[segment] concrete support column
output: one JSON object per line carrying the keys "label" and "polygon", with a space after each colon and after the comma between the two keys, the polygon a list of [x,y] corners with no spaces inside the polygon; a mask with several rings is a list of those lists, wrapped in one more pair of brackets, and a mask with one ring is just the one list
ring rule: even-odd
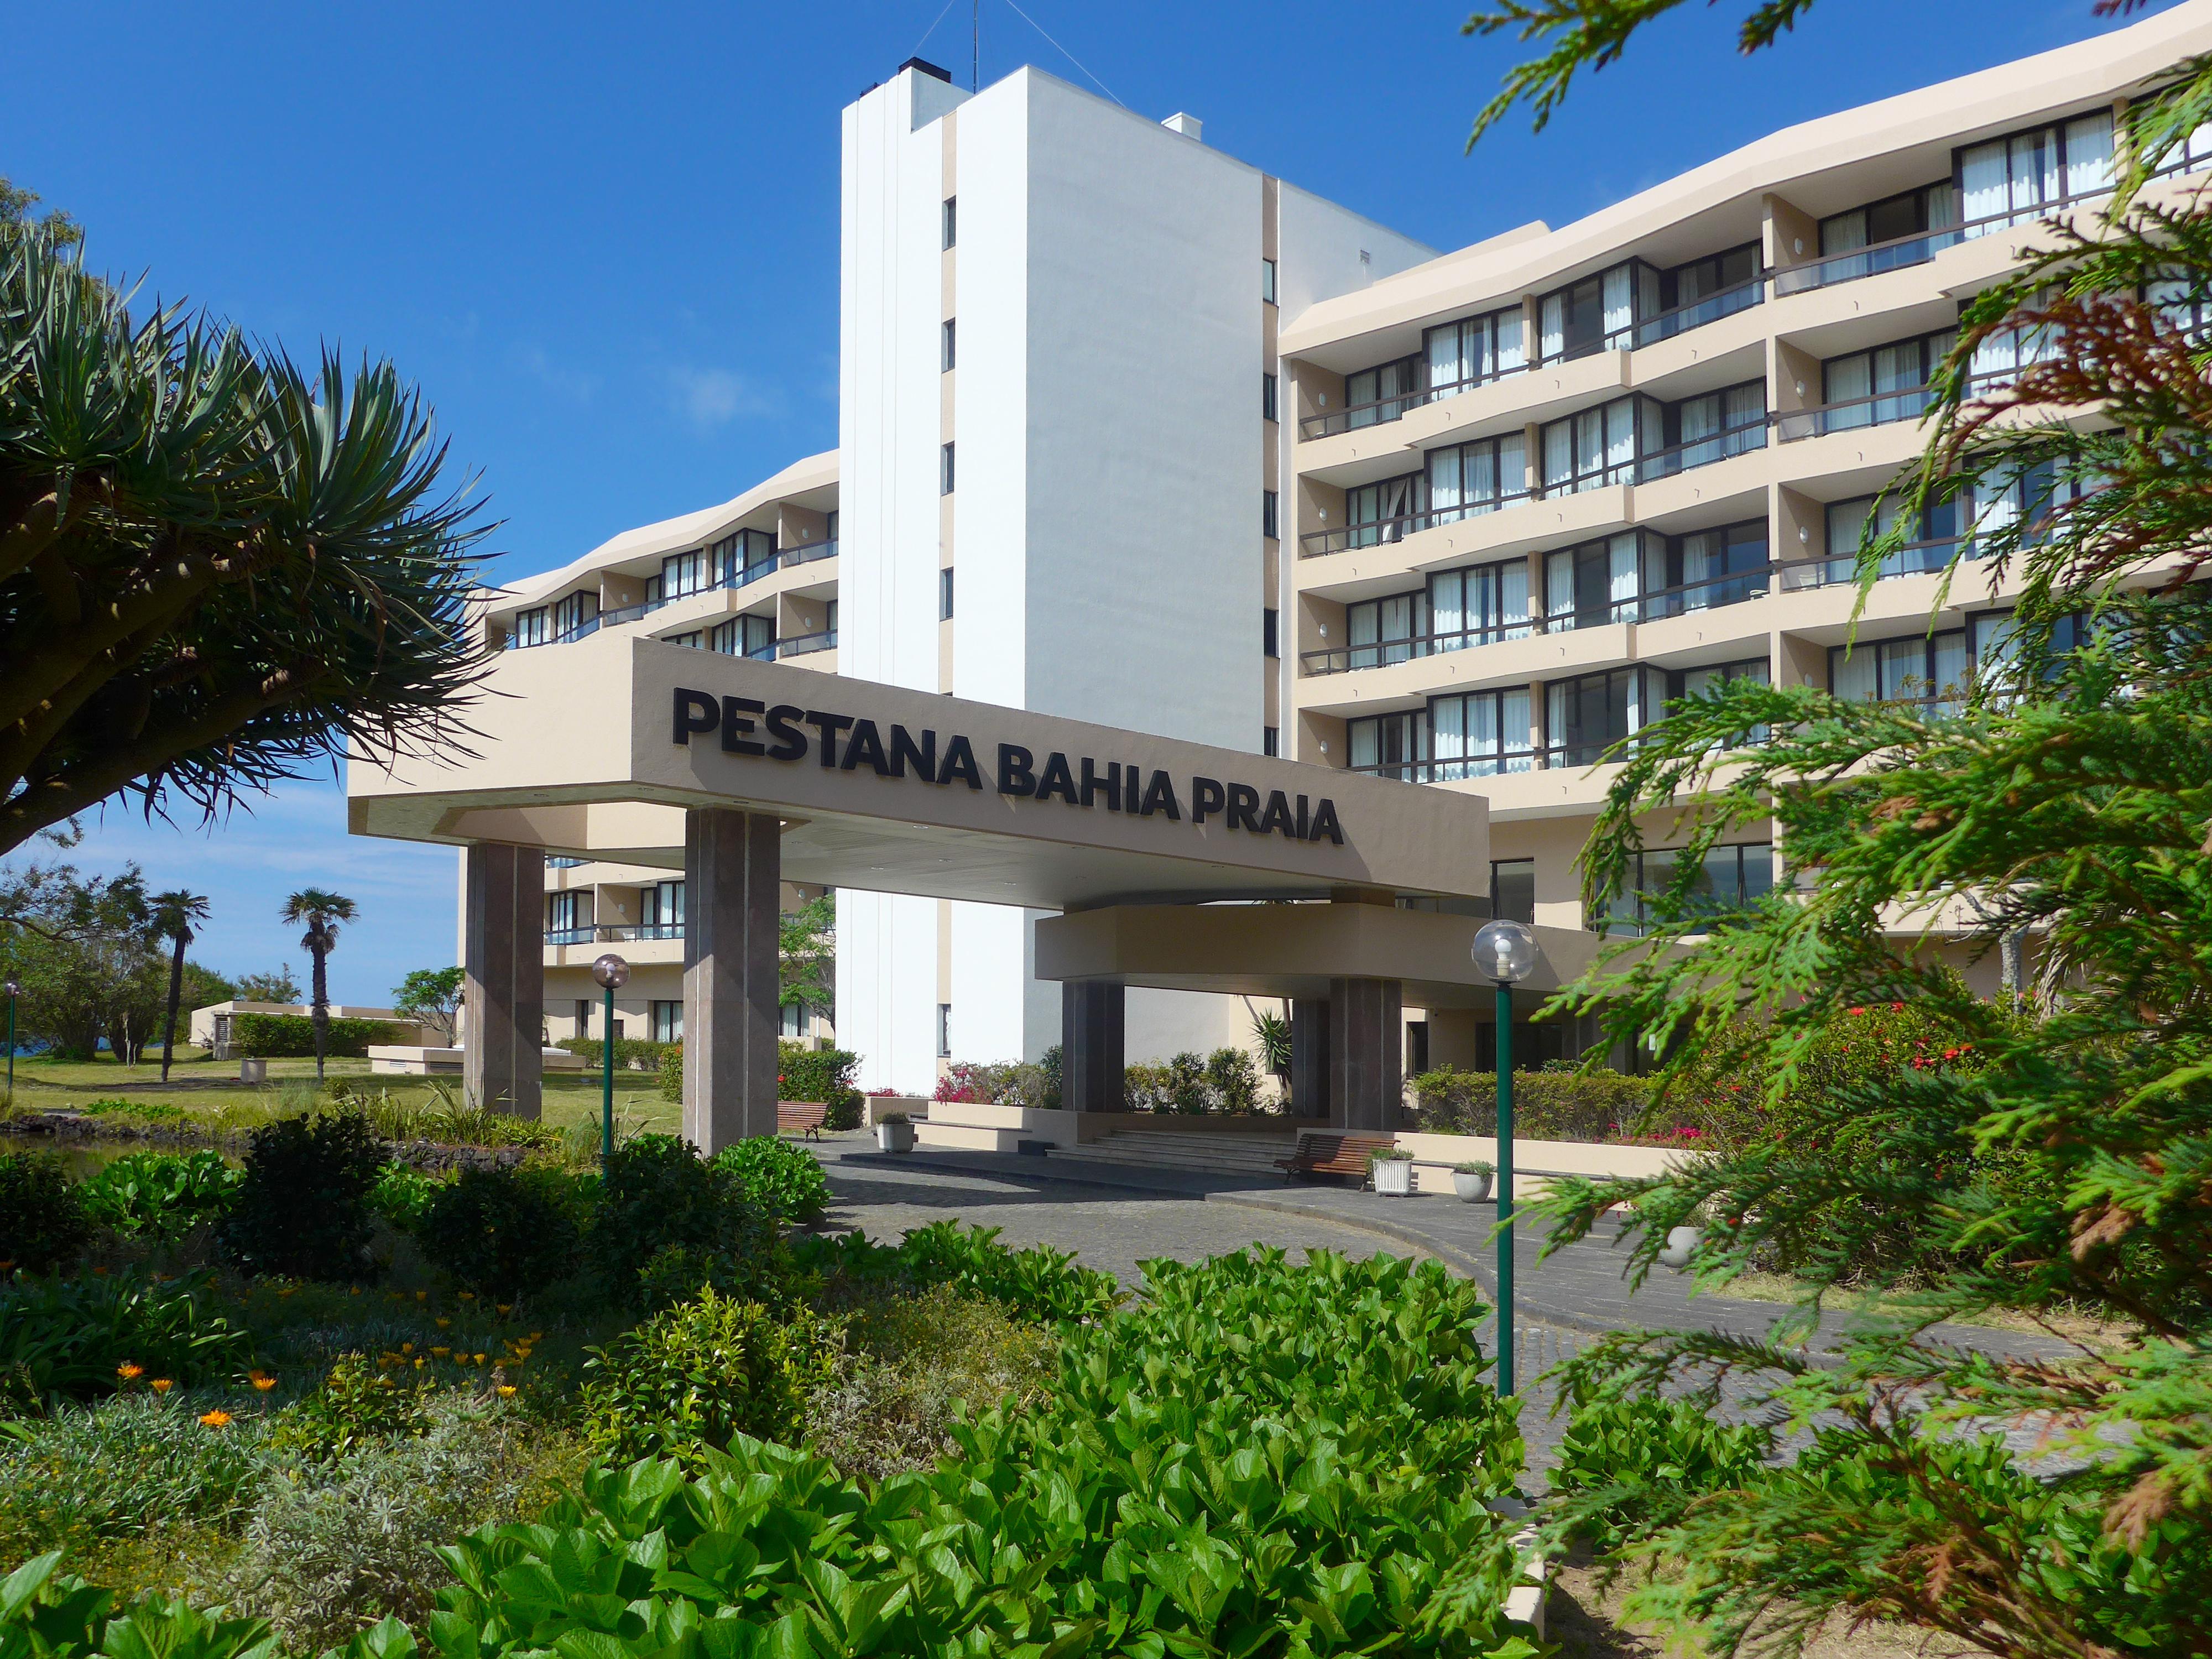
{"label": "concrete support column", "polygon": [[1400,1125],[1402,1090],[1403,990],[1400,981],[1357,978],[1331,980],[1329,1067],[1332,1121],[1347,1130],[1373,1133],[1395,1131]]}
{"label": "concrete support column", "polygon": [[470,1106],[532,1119],[540,1116],[542,1101],[544,855],[539,848],[478,843],[465,849],[464,1092]]}
{"label": "concrete support column", "polygon": [[1329,1088],[1329,1003],[1324,1000],[1294,1000],[1291,1006],[1291,1097],[1292,1115],[1303,1117],[1333,1119],[1332,1103]]}
{"label": "concrete support column", "polygon": [[1077,1112],[1118,1112],[1125,1110],[1125,1034],[1126,988],[1119,983],[1095,981],[1062,982],[1062,1105]]}
{"label": "concrete support column", "polygon": [[778,1070],[780,822],[777,816],[716,808],[686,811],[684,1136],[708,1155],[745,1138],[775,1133]]}

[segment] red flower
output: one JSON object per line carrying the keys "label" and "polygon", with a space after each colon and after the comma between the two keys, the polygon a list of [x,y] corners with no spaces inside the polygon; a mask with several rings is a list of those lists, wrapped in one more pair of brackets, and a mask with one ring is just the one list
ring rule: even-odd
{"label": "red flower", "polygon": [[1862,1006],[1850,1007],[1847,1012],[1852,1017],[1863,1017],[1869,1012],[1866,1006]]}
{"label": "red flower", "polygon": [[1901,1001],[1895,1001],[1891,1004],[1891,1011],[1894,1012],[1901,1012],[1905,1011],[1905,1005]]}

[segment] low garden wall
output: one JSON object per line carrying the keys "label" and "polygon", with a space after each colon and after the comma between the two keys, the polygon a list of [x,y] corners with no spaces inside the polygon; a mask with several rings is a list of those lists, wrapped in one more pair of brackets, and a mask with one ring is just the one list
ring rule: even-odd
{"label": "low garden wall", "polygon": [[[1693,1154],[1674,1149],[1610,1143],[1530,1139],[1515,1136],[1516,1200],[1534,1196],[1548,1185],[1547,1175],[1618,1178],[1656,1176],[1680,1165]],[[1498,1143],[1496,1137],[1402,1131],[1395,1138],[1396,1146],[1413,1154],[1415,1192],[1452,1194],[1452,1167],[1464,1162],[1496,1163]]]}

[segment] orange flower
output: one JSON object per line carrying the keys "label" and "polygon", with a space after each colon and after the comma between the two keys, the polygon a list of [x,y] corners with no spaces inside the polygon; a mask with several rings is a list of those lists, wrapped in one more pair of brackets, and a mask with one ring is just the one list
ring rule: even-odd
{"label": "orange flower", "polygon": [[277,1383],[275,1376],[257,1370],[250,1374],[250,1381],[256,1390],[264,1393],[272,1390]]}
{"label": "orange flower", "polygon": [[362,1293],[362,1286],[356,1285],[349,1287],[349,1295],[358,1297]]}
{"label": "orange flower", "polygon": [[117,1369],[118,1376],[126,1382],[134,1380],[143,1374],[143,1367],[132,1362],[125,1361],[119,1364]]}
{"label": "orange flower", "polygon": [[12,1272],[15,1265],[12,1259],[0,1260],[0,1272]]}
{"label": "orange flower", "polygon": [[164,1377],[157,1377],[150,1380],[149,1386],[158,1395],[165,1395],[173,1386],[173,1380]]}
{"label": "orange flower", "polygon": [[198,1420],[204,1426],[218,1429],[226,1426],[233,1420],[230,1414],[219,1409],[214,1409],[200,1416]]}
{"label": "orange flower", "polygon": [[428,1295],[428,1291],[416,1291],[414,1295],[418,1303],[427,1302]]}

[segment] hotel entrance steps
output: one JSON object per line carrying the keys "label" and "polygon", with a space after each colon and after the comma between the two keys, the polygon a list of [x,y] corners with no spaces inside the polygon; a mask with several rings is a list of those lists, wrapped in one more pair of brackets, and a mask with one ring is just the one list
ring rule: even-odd
{"label": "hotel entrance steps", "polygon": [[1273,1162],[1290,1157],[1295,1149],[1296,1135],[1284,1134],[1128,1130],[1115,1132],[1102,1140],[1079,1146],[1054,1147],[1048,1156],[1056,1164],[1096,1164],[1177,1170],[1230,1175],[1281,1177]]}

